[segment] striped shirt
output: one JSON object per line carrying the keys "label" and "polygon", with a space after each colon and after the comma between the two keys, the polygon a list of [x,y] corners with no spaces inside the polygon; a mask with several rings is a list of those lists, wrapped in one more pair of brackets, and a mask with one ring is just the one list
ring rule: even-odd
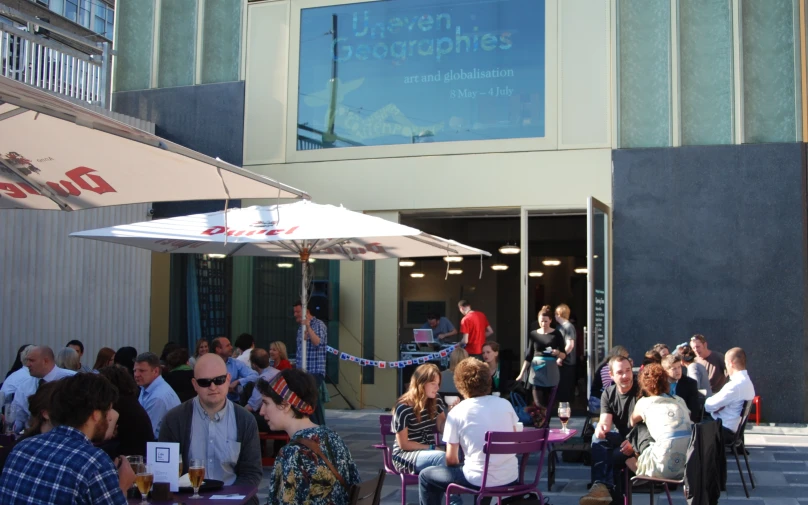
{"label": "striped shirt", "polygon": [[[416,418],[413,407],[405,404],[400,404],[396,406],[393,422],[393,432],[398,433],[404,429],[408,429],[408,440],[422,444],[430,445],[435,443],[435,434],[437,426],[437,416],[431,420],[426,409],[421,412],[420,423]],[[414,473],[418,450],[412,451],[401,450],[396,439],[393,448],[392,457],[394,465],[399,472]],[[438,396],[436,414],[441,414],[446,411],[442,401]]]}

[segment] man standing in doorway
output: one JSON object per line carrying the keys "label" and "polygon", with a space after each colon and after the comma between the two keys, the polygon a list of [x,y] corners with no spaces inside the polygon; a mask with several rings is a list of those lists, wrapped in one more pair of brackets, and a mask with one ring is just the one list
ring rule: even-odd
{"label": "man standing in doorway", "polygon": [[710,384],[713,394],[718,393],[727,381],[725,362],[723,354],[721,353],[709,350],[706,339],[703,335],[697,334],[691,337],[690,341],[690,345],[696,356],[694,361],[703,365],[707,370]]}
{"label": "man standing in doorway", "polygon": [[577,379],[577,364],[575,345],[577,338],[575,327],[569,322],[570,312],[570,308],[565,304],[559,304],[555,310],[555,318],[559,326],[558,328],[564,338],[565,344],[565,358],[556,360],[560,371],[560,380],[557,401],[564,402],[573,402]]}
{"label": "man standing in doorway", "polygon": [[[302,351],[304,340],[306,345],[306,356],[305,371],[313,375],[317,381],[318,391],[324,382],[326,367],[327,328],[324,322],[314,317],[308,307],[304,322],[302,303],[298,301],[293,307],[295,319],[299,326],[297,332],[296,340],[297,346],[296,367],[301,368]],[[321,402],[317,401],[314,414],[310,416],[311,422],[324,427],[325,423],[324,409]],[[305,334],[302,328],[305,324]]]}
{"label": "man standing in doorway", "polygon": [[463,317],[461,321],[460,328],[461,337],[460,344],[465,345],[465,349],[470,356],[482,359],[482,348],[485,342],[494,332],[485,314],[479,311],[474,311],[467,300],[460,300],[458,303],[458,308]]}

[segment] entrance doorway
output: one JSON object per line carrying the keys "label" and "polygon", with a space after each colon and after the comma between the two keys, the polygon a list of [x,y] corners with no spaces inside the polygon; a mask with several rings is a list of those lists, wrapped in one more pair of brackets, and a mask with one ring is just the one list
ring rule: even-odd
{"label": "entrance doorway", "polygon": [[[400,267],[399,300],[399,345],[413,342],[413,330],[426,323],[425,311],[436,312],[449,319],[458,331],[461,317],[456,304],[460,299],[467,299],[474,309],[485,313],[494,331],[494,337],[500,345],[500,359],[512,360],[517,374],[524,357],[525,332],[532,328],[543,305],[556,306],[563,303],[570,307],[577,332],[576,353],[582,355],[585,350],[583,335],[587,311],[587,221],[585,212],[558,214],[527,214],[527,248],[521,248],[522,209],[472,209],[462,210],[418,212],[401,212],[400,222],[438,236],[452,239],[490,252],[493,256],[484,259],[468,257],[457,263],[447,263],[442,258],[414,259],[414,267]],[[582,407],[586,404],[586,388],[583,379],[577,397]],[[523,291],[521,268],[523,257],[527,260],[528,272]],[[578,374],[581,378],[585,376],[585,362],[581,356]],[[505,245],[516,247],[516,253],[505,254],[508,250]]]}

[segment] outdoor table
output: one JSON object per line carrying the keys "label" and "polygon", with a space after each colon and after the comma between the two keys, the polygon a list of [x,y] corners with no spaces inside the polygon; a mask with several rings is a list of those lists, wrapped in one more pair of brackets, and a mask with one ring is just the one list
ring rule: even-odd
{"label": "outdoor table", "polygon": [[[258,489],[256,486],[244,485],[235,485],[231,486],[226,486],[218,490],[210,491],[200,491],[201,498],[197,499],[191,499],[192,493],[181,493],[175,492],[173,500],[165,501],[157,501],[149,498],[149,503],[157,505],[168,504],[203,505],[209,505],[219,503],[226,505],[241,505],[245,504],[257,494]],[[211,500],[211,495],[240,495],[245,497],[241,499],[223,499]],[[141,503],[141,498],[128,498],[128,505],[135,505]]]}
{"label": "outdoor table", "polygon": [[552,448],[552,444],[560,444],[565,442],[575,436],[579,432],[575,429],[569,429],[569,433],[565,433],[560,429],[550,429],[547,442],[549,447],[547,448],[548,456],[548,490],[550,490],[555,480],[555,471],[556,467],[554,450]]}

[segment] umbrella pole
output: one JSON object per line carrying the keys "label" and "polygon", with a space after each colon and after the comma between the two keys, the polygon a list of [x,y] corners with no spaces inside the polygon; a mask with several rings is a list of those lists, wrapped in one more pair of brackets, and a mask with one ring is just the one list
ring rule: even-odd
{"label": "umbrella pole", "polygon": [[308,310],[308,292],[309,276],[308,269],[309,249],[304,245],[300,253],[300,259],[302,267],[301,305],[302,318],[301,323],[302,335],[303,335],[301,348],[299,351],[300,361],[296,366],[303,371],[307,371],[307,331],[306,326]]}

